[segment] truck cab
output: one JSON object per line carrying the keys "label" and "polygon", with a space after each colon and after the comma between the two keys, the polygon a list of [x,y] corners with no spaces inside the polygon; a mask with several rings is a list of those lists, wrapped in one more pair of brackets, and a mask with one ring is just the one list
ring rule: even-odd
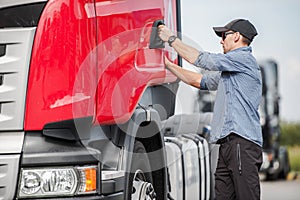
{"label": "truck cab", "polygon": [[[164,56],[181,65],[181,60],[173,50],[157,38],[157,26],[164,23],[175,32],[181,32],[180,11],[180,0],[174,0],[9,0],[0,2],[0,174],[0,199],[162,199],[170,199],[170,177],[165,146],[165,121],[174,115],[176,94],[178,87],[177,78],[165,69],[163,60]],[[194,180],[192,176],[186,182]],[[200,194],[200,186],[197,192]]]}

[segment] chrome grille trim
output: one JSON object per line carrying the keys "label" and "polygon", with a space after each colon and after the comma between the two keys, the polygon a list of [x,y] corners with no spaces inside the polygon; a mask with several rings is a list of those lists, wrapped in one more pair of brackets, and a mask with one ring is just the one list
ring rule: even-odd
{"label": "chrome grille trim", "polygon": [[13,199],[15,191],[16,191],[17,183],[18,172],[19,168],[18,167],[19,163],[20,155],[16,154],[11,154],[13,155],[1,155],[0,158],[0,200],[4,200]]}
{"label": "chrome grille trim", "polygon": [[2,78],[2,84],[0,87],[0,131],[13,130],[23,130],[24,118],[25,103],[25,99],[27,84],[27,80],[30,60],[33,41],[35,33],[36,28],[35,27],[31,28],[18,28],[0,29],[0,44],[5,45],[6,49],[4,56],[0,56],[0,74]]}

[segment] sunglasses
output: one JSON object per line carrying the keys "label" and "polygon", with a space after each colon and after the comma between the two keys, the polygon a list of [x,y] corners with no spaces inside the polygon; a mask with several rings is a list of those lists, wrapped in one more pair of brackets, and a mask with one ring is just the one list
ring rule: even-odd
{"label": "sunglasses", "polygon": [[223,32],[222,35],[222,40],[224,41],[226,39],[227,35],[236,33],[234,32],[230,31],[232,32]]}

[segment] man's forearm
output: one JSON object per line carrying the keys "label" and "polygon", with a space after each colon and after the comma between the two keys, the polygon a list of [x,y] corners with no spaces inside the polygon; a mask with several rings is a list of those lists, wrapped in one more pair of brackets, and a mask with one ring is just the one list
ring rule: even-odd
{"label": "man's forearm", "polygon": [[173,63],[168,63],[166,67],[176,76],[181,80],[187,84],[188,84],[197,88],[200,88],[200,84],[202,77],[202,75],[198,73],[184,69]]}
{"label": "man's forearm", "polygon": [[172,43],[172,46],[178,54],[188,62],[192,64],[194,64],[199,55],[199,51],[193,47],[190,46],[184,43],[178,38]]}

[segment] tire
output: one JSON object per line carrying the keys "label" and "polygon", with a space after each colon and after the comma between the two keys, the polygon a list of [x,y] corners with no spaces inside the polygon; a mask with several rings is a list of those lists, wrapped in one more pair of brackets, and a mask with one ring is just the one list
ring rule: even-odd
{"label": "tire", "polygon": [[152,176],[150,163],[144,147],[142,143],[138,141],[135,141],[132,159],[131,170],[130,168],[129,179],[129,183],[127,188],[128,194],[127,199],[130,200],[142,200],[147,199],[151,200],[151,199],[155,200],[156,198],[156,194],[154,190],[153,184],[153,180]]}
{"label": "tire", "polygon": [[278,179],[279,173],[277,173],[271,174],[267,173],[267,176],[266,180],[270,181],[274,181]]}
{"label": "tire", "polygon": [[288,153],[286,149],[284,149],[283,159],[282,159],[284,163],[283,164],[283,168],[279,175],[279,178],[284,179],[286,179],[288,175],[288,174],[290,171],[290,167]]}

